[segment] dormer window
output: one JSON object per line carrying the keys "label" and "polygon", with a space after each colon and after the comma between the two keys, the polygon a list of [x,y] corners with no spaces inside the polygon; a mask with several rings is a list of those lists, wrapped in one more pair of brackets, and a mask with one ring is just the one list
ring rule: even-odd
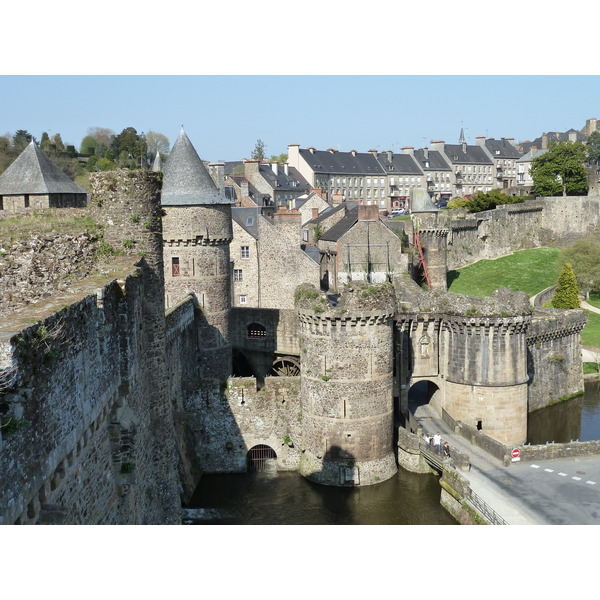
{"label": "dormer window", "polygon": [[254,221],[253,217],[247,217],[246,222],[246,226],[249,227],[253,226]]}

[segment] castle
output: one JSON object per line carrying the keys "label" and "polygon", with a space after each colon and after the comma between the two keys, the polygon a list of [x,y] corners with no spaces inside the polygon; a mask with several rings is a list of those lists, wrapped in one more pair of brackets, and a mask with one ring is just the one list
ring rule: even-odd
{"label": "castle", "polygon": [[[524,444],[528,412],[583,390],[580,333],[585,323],[584,312],[532,308],[525,294],[501,290],[488,298],[471,298],[446,292],[446,270],[488,255],[582,234],[600,222],[600,198],[572,198],[568,225],[557,217],[565,209],[559,199],[538,200],[456,220],[440,215],[425,197],[414,198],[413,219],[406,231],[409,240],[419,240],[431,287],[425,292],[412,279],[414,246],[410,243],[384,259],[375,234],[392,241],[388,227],[365,207],[358,207],[351,235],[343,244],[332,234],[320,245],[321,262],[313,267],[301,256],[284,279],[264,282],[291,301],[279,309],[276,291],[270,290],[272,301],[250,307],[232,303],[234,257],[230,253],[233,231],[232,209],[182,129],[163,172],[123,171],[93,174],[86,213],[103,226],[104,242],[123,252],[110,263],[111,272],[93,273],[24,310],[15,310],[0,324],[0,523],[179,523],[181,503],[188,500],[204,472],[243,472],[258,465],[275,470],[295,470],[311,480],[328,485],[370,486],[394,476],[397,470],[395,429],[407,421],[409,401],[418,391],[439,412],[479,430],[503,444]],[[290,240],[301,230],[297,212],[283,211],[264,230]],[[364,270],[342,253],[354,247],[373,251]],[[275,273],[284,268],[266,247],[264,256]],[[12,250],[3,249],[0,271],[6,274]]]}

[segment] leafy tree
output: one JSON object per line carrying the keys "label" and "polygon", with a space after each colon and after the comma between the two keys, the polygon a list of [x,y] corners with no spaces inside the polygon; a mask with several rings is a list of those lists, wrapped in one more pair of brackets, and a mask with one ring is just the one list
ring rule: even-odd
{"label": "leafy tree", "polygon": [[121,133],[114,137],[111,147],[112,154],[116,157],[118,166],[130,168],[147,168],[148,164],[147,151],[147,144],[144,136],[138,134],[135,128],[131,127],[127,127]]}
{"label": "leafy tree", "polygon": [[270,158],[270,162],[273,163],[285,164],[288,160],[288,154],[284,153],[283,153],[279,155],[272,155]]}
{"label": "leafy tree", "polygon": [[17,130],[13,137],[12,141],[13,145],[19,154],[34,138],[28,131],[24,130]]}
{"label": "leafy tree", "polygon": [[168,138],[164,135],[153,131],[148,131],[145,137],[148,149],[152,161],[158,152],[161,156],[163,158],[167,157],[170,151],[170,143]]}
{"label": "leafy tree", "polygon": [[456,198],[448,203],[447,208],[466,208],[473,213],[494,209],[499,205],[525,202],[523,197],[518,197],[510,196],[495,188],[487,192],[478,192],[469,198]]}
{"label": "leafy tree", "polygon": [[585,238],[577,241],[562,250],[560,260],[562,264],[571,263],[580,289],[584,291],[588,298],[591,291],[600,291],[600,242],[589,238]]}
{"label": "leafy tree", "polygon": [[80,147],[80,152],[83,154],[95,154],[96,147],[98,146],[98,142],[92,135],[88,135],[83,138]]}
{"label": "leafy tree", "polygon": [[266,153],[266,147],[263,141],[258,139],[252,152],[251,157],[252,159],[256,159],[262,161],[265,159]]}
{"label": "leafy tree", "polygon": [[470,199],[462,197],[463,198],[455,198],[448,202],[447,207],[449,209],[455,209],[468,207],[468,206]]}
{"label": "leafy tree", "polygon": [[548,152],[534,158],[531,164],[531,173],[534,184],[533,194],[540,196],[563,196],[586,195],[588,188],[587,174],[584,165],[587,159],[586,147],[580,142],[561,141],[551,143]]}
{"label": "leafy tree", "polygon": [[568,309],[580,308],[579,294],[579,290],[574,272],[571,264],[567,262],[563,266],[559,278],[555,294],[551,301],[553,308]]}
{"label": "leafy tree", "polygon": [[589,164],[596,164],[600,159],[600,132],[595,131],[588,137],[587,144],[587,156]]}

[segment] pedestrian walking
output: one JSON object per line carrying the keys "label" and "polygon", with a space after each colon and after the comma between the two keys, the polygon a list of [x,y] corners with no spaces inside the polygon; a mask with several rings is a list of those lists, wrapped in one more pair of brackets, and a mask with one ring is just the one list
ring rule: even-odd
{"label": "pedestrian walking", "polygon": [[441,436],[439,432],[437,432],[433,437],[433,441],[436,452],[440,453],[441,445]]}
{"label": "pedestrian walking", "polygon": [[429,450],[431,441],[431,437],[425,432],[423,432],[423,440],[425,444],[426,449]]}
{"label": "pedestrian walking", "polygon": [[443,450],[444,458],[450,458],[450,450],[448,442],[446,441],[443,445]]}

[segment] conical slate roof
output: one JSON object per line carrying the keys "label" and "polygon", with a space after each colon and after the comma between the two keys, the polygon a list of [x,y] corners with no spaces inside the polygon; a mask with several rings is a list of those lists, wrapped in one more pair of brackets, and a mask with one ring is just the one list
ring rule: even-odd
{"label": "conical slate roof", "polygon": [[44,152],[40,150],[33,140],[29,144],[0,177],[0,195],[45,194],[86,194],[85,190],[76,185]]}
{"label": "conical slate roof", "polygon": [[220,193],[189,139],[182,128],[177,140],[174,144],[164,167],[161,205],[166,206],[199,205],[231,204],[230,200]]}
{"label": "conical slate roof", "polygon": [[162,160],[160,154],[160,152],[157,152],[152,166],[152,171],[155,172],[159,172],[163,170],[163,165]]}
{"label": "conical slate roof", "polygon": [[432,201],[428,193],[424,190],[417,189],[415,190],[411,190],[410,197],[410,209],[411,213],[421,213],[425,212],[430,213],[439,211]]}

